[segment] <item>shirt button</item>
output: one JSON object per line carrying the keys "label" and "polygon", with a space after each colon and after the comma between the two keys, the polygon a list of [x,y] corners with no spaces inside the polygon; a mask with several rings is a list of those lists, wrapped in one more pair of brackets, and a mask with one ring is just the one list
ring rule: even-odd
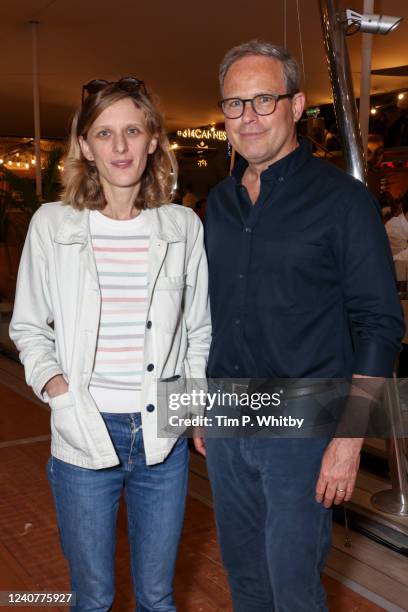
{"label": "shirt button", "polygon": [[236,319],[235,322],[235,324],[239,325],[241,321],[239,320],[241,319]]}
{"label": "shirt button", "polygon": [[152,321],[148,320],[150,321],[147,321],[146,325],[147,329],[150,329],[152,326]]}
{"label": "shirt button", "polygon": [[150,372],[154,370],[154,364],[150,363],[149,365],[148,363],[147,370],[148,371]]}
{"label": "shirt button", "polygon": [[245,275],[243,274],[238,274],[238,278],[240,279],[244,279],[245,277]]}
{"label": "shirt button", "polygon": [[246,232],[244,233],[251,233],[252,229],[249,227],[245,227],[244,231]]}
{"label": "shirt button", "polygon": [[235,364],[234,366],[234,370],[237,370],[235,371],[239,370],[239,365]]}
{"label": "shirt button", "polygon": [[278,179],[279,182],[283,182],[284,181],[284,177],[282,176],[281,175]]}
{"label": "shirt button", "polygon": [[146,410],[150,413],[154,411],[155,410],[155,406],[152,404],[150,404],[146,406]]}

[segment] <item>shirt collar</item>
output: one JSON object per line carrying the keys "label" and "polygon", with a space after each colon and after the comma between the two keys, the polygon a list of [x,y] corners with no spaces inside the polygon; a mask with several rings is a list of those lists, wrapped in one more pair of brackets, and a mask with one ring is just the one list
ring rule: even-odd
{"label": "shirt collar", "polygon": [[399,215],[399,219],[401,227],[406,231],[408,230],[408,221],[405,216],[405,213],[403,212]]}
{"label": "shirt collar", "polygon": [[[310,144],[305,138],[299,138],[299,146],[286,156],[273,163],[261,173],[261,181],[270,181],[279,179],[283,180],[295,171],[309,159],[312,153]],[[248,166],[248,162],[241,157],[235,166],[232,172],[232,177],[240,184],[245,171]]]}
{"label": "shirt collar", "polygon": [[[73,244],[75,243],[84,244],[88,241],[89,231],[89,209],[77,210],[70,206],[66,206],[66,211],[61,224],[55,236],[54,241],[63,244]],[[148,209],[151,216],[152,232],[157,238],[166,242],[185,242],[185,238],[182,231],[179,226],[176,219],[175,209],[172,207],[176,204],[169,206],[161,206],[157,208]]]}

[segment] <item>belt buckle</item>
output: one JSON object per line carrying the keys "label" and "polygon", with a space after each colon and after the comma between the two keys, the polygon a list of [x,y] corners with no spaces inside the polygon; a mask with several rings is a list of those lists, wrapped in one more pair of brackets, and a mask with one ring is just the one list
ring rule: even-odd
{"label": "belt buckle", "polygon": [[235,393],[239,394],[246,393],[248,390],[249,385],[248,384],[238,383],[232,383],[232,392]]}

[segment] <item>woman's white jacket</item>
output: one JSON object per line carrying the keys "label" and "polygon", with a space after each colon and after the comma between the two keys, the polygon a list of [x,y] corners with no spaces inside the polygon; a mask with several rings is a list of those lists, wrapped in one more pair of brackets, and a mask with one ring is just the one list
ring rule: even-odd
{"label": "woman's white jacket", "polygon": [[[89,228],[89,210],[78,211],[60,202],[42,205],[32,218],[22,255],[17,282],[15,305],[9,334],[19,350],[28,383],[40,399],[49,402],[51,408],[52,454],[59,459],[81,467],[97,469],[113,466],[119,462],[104,422],[88,390],[95,356],[101,305],[101,296]],[[159,463],[165,459],[177,439],[165,434],[166,417],[163,413],[163,401],[158,408],[157,380],[177,377],[177,389],[182,389],[185,378],[205,379],[206,362],[210,341],[210,323],[208,303],[208,275],[201,222],[193,210],[177,205],[163,205],[147,211],[151,218],[151,237],[148,258],[148,310],[145,332],[141,412],[144,442],[147,464]],[[43,389],[48,380],[61,373],[69,384],[68,392],[49,400]],[[153,364],[154,370],[147,371],[147,364]]]}

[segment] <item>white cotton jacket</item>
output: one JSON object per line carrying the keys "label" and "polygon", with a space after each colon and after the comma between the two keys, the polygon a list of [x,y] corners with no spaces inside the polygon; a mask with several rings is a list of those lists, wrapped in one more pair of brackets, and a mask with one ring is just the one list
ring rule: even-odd
{"label": "white cotton jacket", "polygon": [[[10,336],[18,348],[28,383],[40,399],[49,402],[51,409],[52,454],[57,458],[81,467],[99,469],[117,465],[119,461],[102,417],[88,390],[95,356],[101,305],[101,296],[89,228],[89,210],[80,211],[59,202],[44,205],[33,215],[21,259],[17,282],[15,305],[10,327]],[[176,441],[176,437],[165,437],[159,426],[157,403],[157,380],[178,377],[177,387],[187,378],[204,379],[211,334],[208,301],[208,273],[203,241],[203,229],[198,216],[190,209],[173,204],[145,211],[151,216],[151,236],[148,257],[148,310],[145,329],[141,410],[144,443],[147,465],[163,462]],[[52,377],[61,373],[69,384],[68,392],[51,399],[43,392],[44,386]],[[150,363],[155,367],[151,372],[146,368]]]}

